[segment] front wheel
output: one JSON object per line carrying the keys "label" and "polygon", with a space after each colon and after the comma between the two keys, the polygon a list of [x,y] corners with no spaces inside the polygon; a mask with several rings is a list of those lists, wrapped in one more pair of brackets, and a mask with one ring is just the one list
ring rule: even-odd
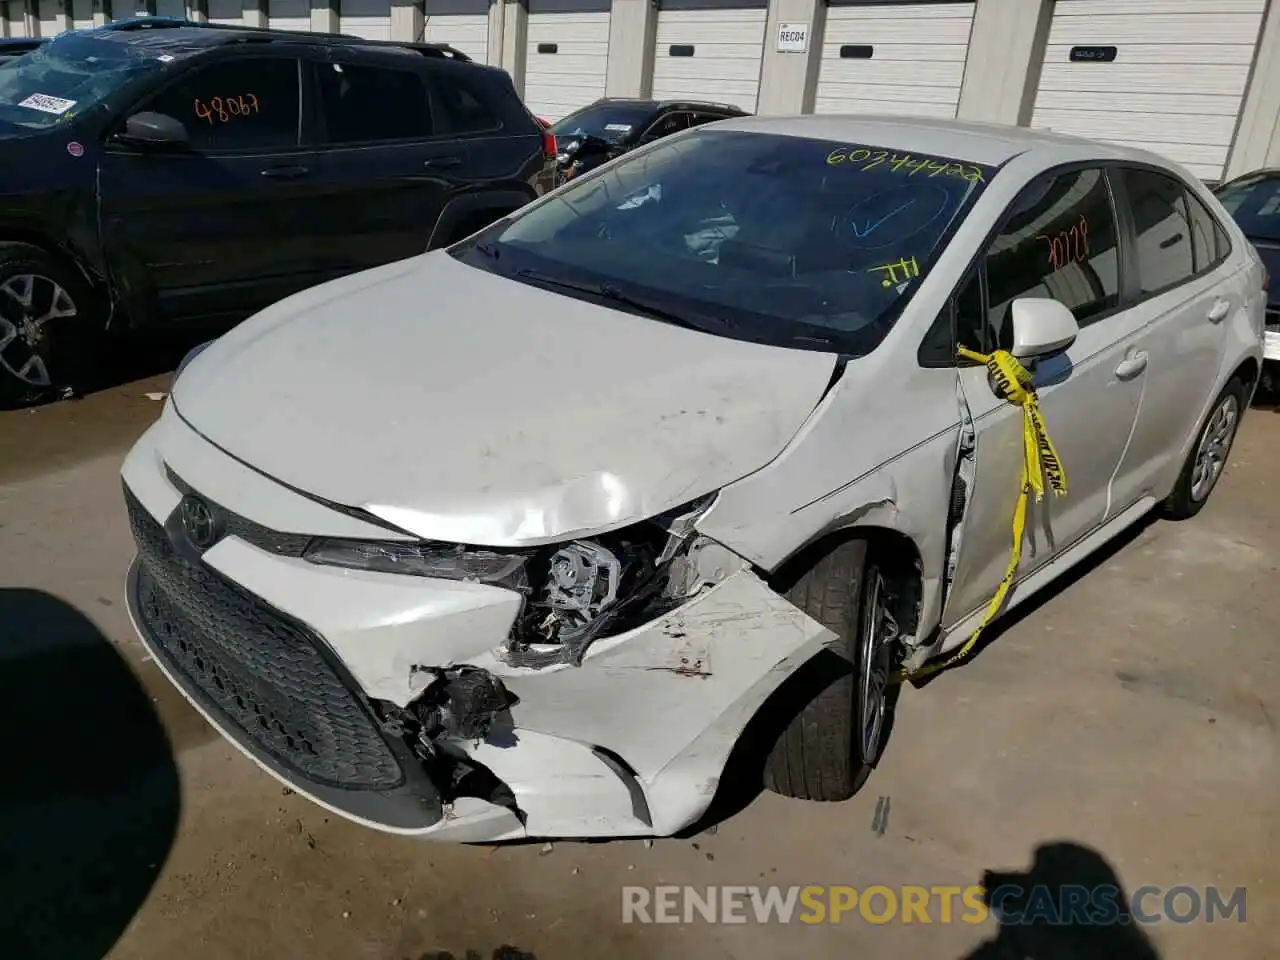
{"label": "front wheel", "polygon": [[86,282],[38,247],[20,243],[0,243],[0,398],[21,404],[34,403],[51,395],[73,374],[73,359],[83,354],[91,330],[88,313],[91,296]]}
{"label": "front wheel", "polygon": [[839,674],[790,723],[773,746],[765,767],[765,787],[782,795],[817,801],[838,801],[850,798],[864,784],[880,755],[891,717],[890,680],[897,634],[884,577],[868,553],[866,541],[854,540],[839,544],[820,557],[786,594],[786,598],[836,634],[826,649],[842,662]]}
{"label": "front wheel", "polygon": [[1162,506],[1162,512],[1168,519],[1187,519],[1197,514],[1204,506],[1222,474],[1237,432],[1247,396],[1246,386],[1240,379],[1232,379],[1214,402],[1172,492]]}

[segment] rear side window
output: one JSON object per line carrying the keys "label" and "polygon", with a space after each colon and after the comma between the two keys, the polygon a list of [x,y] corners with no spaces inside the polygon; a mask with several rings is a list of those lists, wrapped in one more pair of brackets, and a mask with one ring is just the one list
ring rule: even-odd
{"label": "rear side window", "polygon": [[298,61],[290,58],[234,58],[200,67],[182,77],[138,109],[165,114],[182,122],[188,131],[191,149],[201,152],[238,152],[295,147],[299,141],[300,97]]}
{"label": "rear side window", "polygon": [[1090,168],[1046,177],[1027,186],[1009,211],[1006,221],[986,254],[988,332],[961,342],[1008,344],[1011,333],[1009,310],[1013,300],[1026,297],[1053,298],[1070,308],[1080,326],[1087,326],[1118,305],[1120,289],[1117,233],[1108,181],[1102,169]]}
{"label": "rear side window", "polygon": [[317,63],[317,75],[327,142],[334,144],[349,144],[422,139],[432,136],[433,129],[426,86],[422,77],[417,72],[361,64]]}
{"label": "rear side window", "polygon": [[478,95],[452,78],[433,77],[432,81],[439,103],[448,117],[451,131],[457,133],[465,133],[497,130],[501,125],[500,120]]}
{"label": "rear side window", "polygon": [[1186,198],[1190,214],[1192,233],[1194,266],[1197,273],[1202,273],[1216,266],[1226,255],[1226,251],[1219,248],[1219,235],[1223,234],[1220,226],[1204,204],[1191,193],[1187,191]]}
{"label": "rear side window", "polygon": [[1143,295],[1155,294],[1192,278],[1196,272],[1192,229],[1183,185],[1173,178],[1148,170],[1124,169],[1121,174],[1134,219],[1136,238],[1136,264],[1139,289]]}

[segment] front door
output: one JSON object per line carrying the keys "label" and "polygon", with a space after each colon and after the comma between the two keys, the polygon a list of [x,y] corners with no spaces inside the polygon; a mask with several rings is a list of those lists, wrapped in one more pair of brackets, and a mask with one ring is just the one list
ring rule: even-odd
{"label": "front door", "polygon": [[[1047,489],[1043,501],[1029,510],[1019,580],[1098,527],[1107,514],[1116,470],[1124,455],[1141,404],[1147,371],[1137,343],[1140,323],[1131,311],[1121,310],[1120,247],[1108,180],[1102,169],[1088,168],[1044,176],[1025,189],[1006,215],[1005,222],[957,303],[957,337],[963,345],[984,352],[1012,345],[1011,304],[1020,297],[1052,297],[1071,308],[1080,326],[1079,338],[1065,354],[1036,363],[1033,370],[1043,418],[1066,471],[1069,493],[1058,499]],[[1007,566],[1023,453],[1022,411],[997,397],[984,366],[961,367],[960,385],[974,423],[976,442],[975,471],[964,516],[957,568],[942,622],[952,625],[989,601]]]}
{"label": "front door", "polygon": [[465,143],[448,135],[438,135],[423,71],[415,65],[389,65],[384,57],[373,58],[335,48],[328,59],[312,62],[319,102],[318,137],[325,149],[320,187],[327,220],[315,237],[319,265],[333,277],[421,254],[425,249],[451,188],[466,171],[468,161]]}
{"label": "front door", "polygon": [[305,286],[310,247],[308,213],[317,155],[301,145],[302,90],[299,60],[289,56],[243,56],[197,66],[129,112],[158,112],[181,122],[190,136],[187,146],[163,149],[130,147],[113,140],[104,152],[100,173],[101,230],[114,282],[126,292],[140,319],[243,316]]}

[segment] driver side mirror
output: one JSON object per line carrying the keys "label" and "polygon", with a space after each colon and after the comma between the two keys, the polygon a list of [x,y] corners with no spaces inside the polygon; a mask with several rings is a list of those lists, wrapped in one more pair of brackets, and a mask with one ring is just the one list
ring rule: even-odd
{"label": "driver side mirror", "polygon": [[133,146],[156,147],[177,147],[186,146],[189,142],[189,133],[182,122],[168,115],[149,111],[143,111],[129,117],[116,139],[123,143]]}
{"label": "driver side mirror", "polygon": [[1072,346],[1079,333],[1079,326],[1070,309],[1060,302],[1049,298],[1020,298],[1013,301],[1010,307],[1013,339],[1011,354],[1018,360],[1039,360],[1064,352]]}

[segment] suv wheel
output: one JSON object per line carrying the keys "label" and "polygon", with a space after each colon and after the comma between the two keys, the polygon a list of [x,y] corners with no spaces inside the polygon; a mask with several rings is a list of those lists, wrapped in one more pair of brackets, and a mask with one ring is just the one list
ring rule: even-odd
{"label": "suv wheel", "polygon": [[83,352],[87,345],[75,341],[88,334],[91,295],[87,284],[71,270],[37,247],[21,243],[0,243],[0,397],[21,403],[33,403],[50,396],[55,388],[66,381],[73,356]]}

